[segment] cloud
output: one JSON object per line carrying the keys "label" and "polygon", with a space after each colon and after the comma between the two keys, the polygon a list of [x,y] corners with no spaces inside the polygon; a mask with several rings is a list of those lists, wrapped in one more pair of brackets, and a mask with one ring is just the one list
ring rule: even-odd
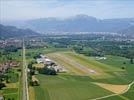
{"label": "cloud", "polygon": [[134,1],[130,0],[1,0],[0,3],[0,19],[3,20],[7,20],[30,19],[48,17],[62,17],[62,18],[71,16],[79,14],[85,14],[96,17],[101,18],[107,18],[130,17],[134,17],[134,12],[133,14],[134,9],[134,5],[133,7]]}

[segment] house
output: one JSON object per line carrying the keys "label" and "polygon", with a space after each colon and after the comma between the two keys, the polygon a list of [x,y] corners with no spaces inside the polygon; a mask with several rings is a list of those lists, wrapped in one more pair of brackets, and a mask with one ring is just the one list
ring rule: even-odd
{"label": "house", "polygon": [[54,65],[50,66],[46,66],[51,69],[52,68],[57,72],[66,72],[67,70],[62,67],[58,65]]}
{"label": "house", "polygon": [[36,61],[38,64],[41,63],[45,62],[44,61],[44,59],[42,58],[37,58]]}
{"label": "house", "polygon": [[38,86],[39,84],[39,83],[38,79],[34,76],[32,76],[32,86]]}
{"label": "house", "polygon": [[4,64],[0,64],[0,74],[4,74],[11,66],[10,67],[10,63],[6,63]]}
{"label": "house", "polygon": [[106,60],[108,58],[104,57],[96,57],[97,60]]}
{"label": "house", "polygon": [[2,96],[0,96],[0,100],[4,100],[4,97]]}
{"label": "house", "polygon": [[42,54],[39,56],[42,58],[46,58],[46,56]]}
{"label": "house", "polygon": [[45,60],[44,64],[45,64],[49,65],[53,63],[53,61],[47,58],[45,58]]}
{"label": "house", "polygon": [[36,60],[38,64],[40,63],[44,63],[42,64],[47,65],[47,67],[51,69],[52,68],[57,72],[66,72],[67,70],[62,67],[58,65],[53,61],[45,56],[41,54],[39,59],[38,57]]}
{"label": "house", "polygon": [[41,63],[49,65],[52,63],[53,63],[53,61],[49,59],[45,56],[41,54],[39,59],[38,57],[36,60],[36,61],[38,64]]}
{"label": "house", "polygon": [[10,62],[10,66],[15,67],[19,67],[20,63],[15,61],[11,61],[13,62]]}

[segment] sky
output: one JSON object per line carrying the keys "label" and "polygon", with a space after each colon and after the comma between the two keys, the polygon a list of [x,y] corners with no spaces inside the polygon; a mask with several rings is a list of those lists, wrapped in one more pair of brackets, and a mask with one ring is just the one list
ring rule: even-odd
{"label": "sky", "polygon": [[80,14],[84,14],[102,19],[121,18],[134,18],[134,0],[0,0],[0,20],[25,20],[50,17],[66,18],[72,16],[74,16]]}

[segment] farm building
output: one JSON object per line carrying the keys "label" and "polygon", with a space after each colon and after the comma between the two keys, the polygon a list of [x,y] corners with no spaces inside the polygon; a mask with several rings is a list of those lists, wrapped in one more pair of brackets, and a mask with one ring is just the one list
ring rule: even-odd
{"label": "farm building", "polygon": [[66,72],[67,70],[62,67],[58,65],[53,61],[45,56],[41,54],[39,59],[38,57],[36,60],[38,64],[42,64],[41,63],[45,65],[47,65],[48,68],[55,68],[53,69],[57,72]]}
{"label": "farm building", "polygon": [[34,76],[32,76],[32,85],[34,86],[38,86],[39,84],[39,83],[38,79]]}
{"label": "farm building", "polygon": [[41,63],[45,62],[44,61],[44,59],[42,58],[37,58],[36,61],[38,64]]}
{"label": "farm building", "polygon": [[0,100],[4,100],[4,97],[2,96],[0,96]]}
{"label": "farm building", "polygon": [[45,56],[41,54],[39,59],[38,57],[36,60],[36,61],[38,64],[41,63],[49,65],[49,64],[53,63],[53,61],[49,59]]}

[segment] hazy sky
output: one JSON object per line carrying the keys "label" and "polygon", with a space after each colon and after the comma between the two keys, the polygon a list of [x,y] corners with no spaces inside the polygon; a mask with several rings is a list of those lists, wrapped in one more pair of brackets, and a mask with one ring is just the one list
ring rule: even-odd
{"label": "hazy sky", "polygon": [[51,17],[58,17],[63,18],[76,15],[79,14],[86,14],[90,16],[92,16],[103,19],[104,18],[122,18],[133,17],[134,19],[134,0],[0,0],[0,19],[3,20],[22,20],[38,18]]}

